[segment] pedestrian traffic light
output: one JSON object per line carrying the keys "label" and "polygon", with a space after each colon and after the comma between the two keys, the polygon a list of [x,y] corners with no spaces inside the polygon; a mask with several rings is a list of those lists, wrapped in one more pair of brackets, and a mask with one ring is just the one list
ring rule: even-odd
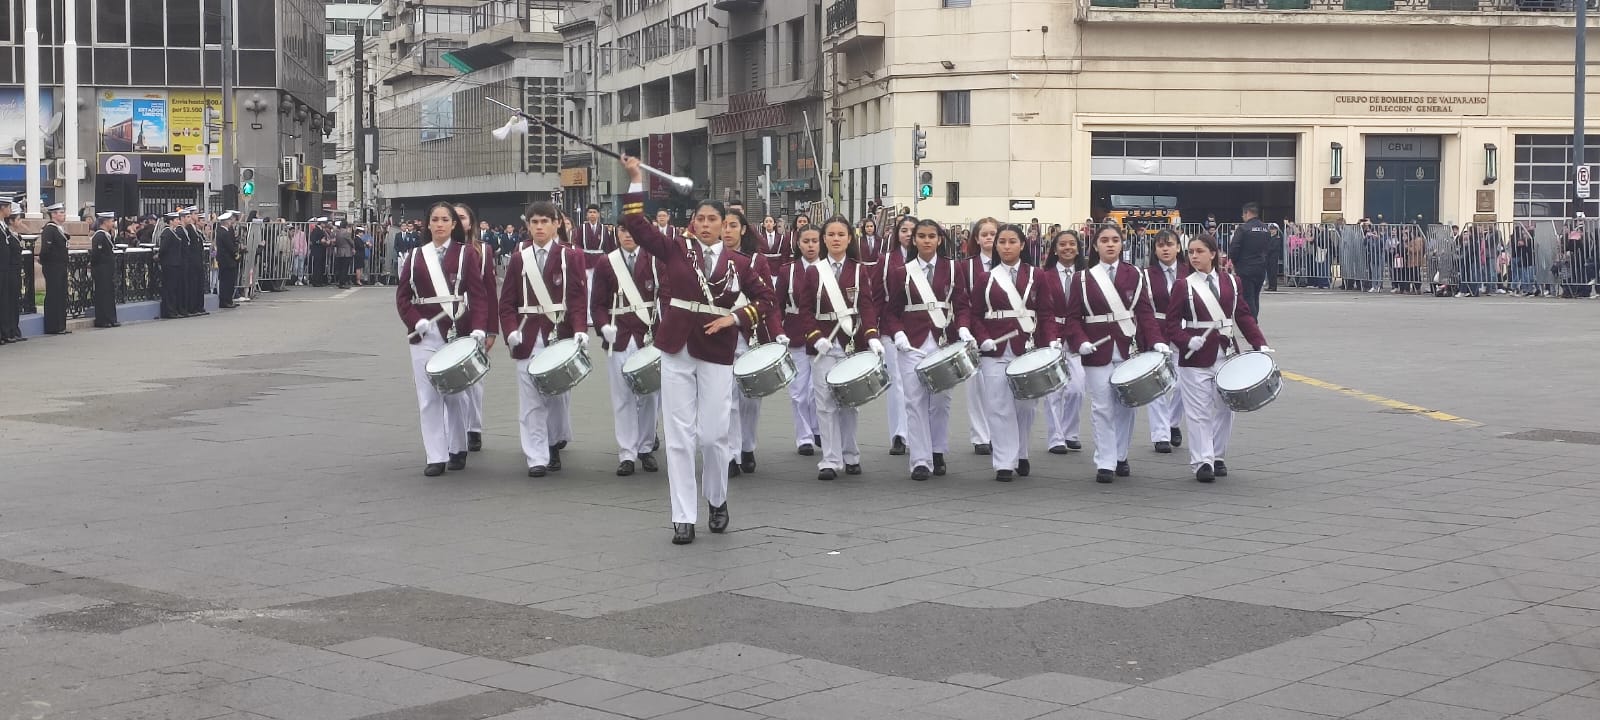
{"label": "pedestrian traffic light", "polygon": [[243,195],[250,196],[254,195],[256,170],[253,168],[240,168],[240,190]]}
{"label": "pedestrian traffic light", "polygon": [[921,162],[927,157],[927,135],[926,131],[922,130],[920,124],[915,124],[913,136],[914,138],[914,166],[920,166]]}
{"label": "pedestrian traffic light", "polygon": [[919,188],[918,193],[919,199],[927,199],[931,197],[933,190],[933,175],[931,171],[922,171],[919,178]]}

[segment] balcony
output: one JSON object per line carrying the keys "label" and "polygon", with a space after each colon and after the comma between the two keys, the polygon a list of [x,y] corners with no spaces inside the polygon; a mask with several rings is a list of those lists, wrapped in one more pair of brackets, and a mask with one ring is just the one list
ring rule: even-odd
{"label": "balcony", "polygon": [[885,24],[880,21],[858,21],[858,0],[836,0],[826,9],[824,21],[824,39],[831,50],[843,50],[865,42],[882,42],[885,34]]}
{"label": "balcony", "polygon": [[[1408,23],[1419,22],[1433,24],[1476,25],[1515,24],[1537,26],[1558,24],[1574,11],[1574,0],[1087,0],[1086,17],[1088,21],[1202,22],[1270,24],[1306,22],[1323,23],[1374,22],[1373,15],[1405,16]],[[1589,0],[1590,8],[1596,7],[1597,0]]]}
{"label": "balcony", "polygon": [[825,30],[826,36],[833,36],[854,27],[857,22],[857,0],[837,0],[827,8],[825,16]]}
{"label": "balcony", "polygon": [[591,78],[591,73],[579,70],[564,72],[563,79],[563,85],[566,92],[578,94],[588,92]]}

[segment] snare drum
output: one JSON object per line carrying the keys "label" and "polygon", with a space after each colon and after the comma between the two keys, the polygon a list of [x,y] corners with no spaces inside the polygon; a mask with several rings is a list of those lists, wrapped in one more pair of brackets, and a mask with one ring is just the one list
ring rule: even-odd
{"label": "snare drum", "polygon": [[625,382],[634,394],[640,396],[650,395],[659,391],[661,386],[661,352],[652,344],[637,349],[622,365],[621,373]]}
{"label": "snare drum", "polygon": [[574,339],[568,338],[557,341],[547,346],[533,357],[527,367],[528,373],[533,377],[536,389],[544,396],[554,396],[569,391],[588,375],[592,368],[585,346],[581,345]]}
{"label": "snare drum", "polygon": [[828,372],[825,379],[838,403],[847,407],[859,407],[882,395],[889,388],[890,380],[882,359],[874,352],[866,351],[853,354],[843,359]]}
{"label": "snare drum", "polygon": [[1133,356],[1113,370],[1110,381],[1118,401],[1126,407],[1139,407],[1149,404],[1172,390],[1175,384],[1175,379],[1168,354],[1155,351],[1146,351]]}
{"label": "snare drum", "polygon": [[1248,412],[1258,410],[1270,403],[1279,395],[1282,383],[1280,372],[1272,356],[1262,352],[1248,352],[1237,355],[1223,363],[1216,373],[1216,384],[1218,392],[1225,404],[1235,412]]}
{"label": "snare drum", "polygon": [[797,367],[786,345],[774,342],[769,342],[752,347],[734,362],[733,371],[741,393],[748,398],[758,398],[765,397],[785,388],[797,374]]}
{"label": "snare drum", "polygon": [[1055,348],[1046,347],[1033,350],[1013,359],[1006,367],[1006,376],[1015,399],[1028,400],[1044,397],[1065,385],[1069,378],[1069,366],[1062,352]]}
{"label": "snare drum", "polygon": [[480,381],[489,370],[489,360],[478,341],[470,337],[463,337],[450,342],[434,352],[425,365],[425,371],[432,386],[442,394],[455,394],[463,392]]}
{"label": "snare drum", "polygon": [[975,345],[962,341],[945,345],[928,355],[915,366],[916,375],[923,386],[933,393],[947,392],[977,374],[978,354]]}

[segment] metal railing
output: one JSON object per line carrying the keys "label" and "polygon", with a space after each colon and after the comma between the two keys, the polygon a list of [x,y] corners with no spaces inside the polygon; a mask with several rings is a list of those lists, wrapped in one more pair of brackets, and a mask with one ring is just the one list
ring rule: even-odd
{"label": "metal railing", "polygon": [[828,6],[825,15],[825,31],[827,36],[831,36],[855,26],[857,22],[857,0],[837,0]]}

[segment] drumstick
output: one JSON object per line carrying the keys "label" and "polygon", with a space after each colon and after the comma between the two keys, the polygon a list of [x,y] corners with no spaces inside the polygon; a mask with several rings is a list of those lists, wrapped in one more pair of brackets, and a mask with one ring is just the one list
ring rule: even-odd
{"label": "drumstick", "polygon": [[[449,316],[447,311],[441,311],[432,318],[430,320],[431,323],[437,323],[441,320],[446,318]],[[420,337],[421,333],[414,331],[408,335],[408,339]]]}
{"label": "drumstick", "polygon": [[[1209,338],[1215,328],[1208,327],[1200,337],[1203,343]],[[1184,355],[1185,359],[1190,359],[1197,350],[1190,350]]]}

